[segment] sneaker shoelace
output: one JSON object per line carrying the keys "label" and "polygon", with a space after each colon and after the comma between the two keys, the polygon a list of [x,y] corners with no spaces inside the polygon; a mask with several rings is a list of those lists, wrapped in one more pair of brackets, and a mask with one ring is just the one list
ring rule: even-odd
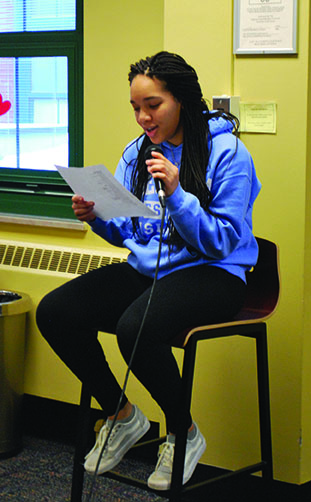
{"label": "sneaker shoelace", "polygon": [[[94,446],[91,451],[87,454],[85,458],[89,458],[97,449],[101,449],[103,446],[105,442],[110,430],[109,426],[106,423],[100,430],[98,435]],[[108,451],[109,447],[109,446],[113,440],[117,432],[120,427],[120,425],[116,423],[111,433],[105,450]]]}
{"label": "sneaker shoelace", "polygon": [[159,446],[159,451],[158,455],[159,457],[155,470],[157,470],[161,469],[166,471],[167,472],[171,472],[172,468],[174,453],[174,444],[167,442],[166,442]]}

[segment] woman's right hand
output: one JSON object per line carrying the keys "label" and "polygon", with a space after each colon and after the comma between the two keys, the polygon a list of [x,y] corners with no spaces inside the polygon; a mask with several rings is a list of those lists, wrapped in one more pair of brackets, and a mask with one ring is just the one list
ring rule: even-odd
{"label": "woman's right hand", "polygon": [[77,194],[72,197],[72,208],[75,214],[75,215],[80,221],[89,222],[95,219],[97,217],[96,216],[93,211],[95,203],[91,201],[85,201],[83,197]]}

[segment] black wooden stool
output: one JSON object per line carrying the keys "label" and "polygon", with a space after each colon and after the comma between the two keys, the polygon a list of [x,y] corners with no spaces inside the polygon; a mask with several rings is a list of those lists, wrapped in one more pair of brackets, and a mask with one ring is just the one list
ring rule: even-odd
{"label": "black wooden stool", "polygon": [[[252,338],[256,341],[257,373],[261,458],[256,464],[248,465],[240,469],[222,474],[221,479],[248,473],[262,472],[263,479],[272,480],[273,476],[270,413],[269,382],[266,320],[272,315],[276,308],[279,296],[279,274],[278,249],[275,244],[265,239],[257,238],[259,249],[259,259],[253,270],[247,273],[247,289],[246,298],[243,308],[232,321],[219,324],[195,327],[179,335],[171,345],[184,349],[184,354],[182,372],[182,401],[180,405],[180,417],[179,429],[176,433],[175,450],[171,486],[168,496],[170,502],[176,502],[182,500],[182,494],[186,493],[219,480],[219,476],[210,479],[206,479],[197,484],[188,483],[184,487],[182,484],[187,435],[187,415],[190,410],[197,344],[199,341],[232,336],[241,336]],[[80,407],[80,413],[72,482],[71,502],[81,502],[84,472],[83,464],[86,451],[86,439],[88,435],[91,396],[82,385]],[[145,482],[114,472],[107,472],[104,476],[138,487],[151,491]]]}

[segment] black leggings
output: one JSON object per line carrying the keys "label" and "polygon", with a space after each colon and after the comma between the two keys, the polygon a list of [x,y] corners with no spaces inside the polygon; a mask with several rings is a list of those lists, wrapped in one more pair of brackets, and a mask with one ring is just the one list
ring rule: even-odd
{"label": "black leggings", "polygon": [[[119,400],[121,389],[110,369],[96,335],[98,331],[116,333],[120,351],[128,364],[148,299],[153,279],[143,276],[126,263],[119,263],[97,269],[68,282],[45,296],[37,308],[37,323],[41,332],[52,348],[77,377],[85,383],[102,408],[105,416],[113,415]],[[225,321],[231,318],[240,308],[243,302],[245,293],[245,285],[242,280],[218,267],[204,265],[186,268],[172,273],[157,281],[149,311],[132,366],[132,371],[150,393],[162,409],[166,418],[168,430],[174,433],[178,418],[176,414],[181,382],[179,370],[171,349],[170,342],[173,337],[188,327]],[[122,406],[128,401],[125,395]],[[189,427],[192,421],[189,415]]]}

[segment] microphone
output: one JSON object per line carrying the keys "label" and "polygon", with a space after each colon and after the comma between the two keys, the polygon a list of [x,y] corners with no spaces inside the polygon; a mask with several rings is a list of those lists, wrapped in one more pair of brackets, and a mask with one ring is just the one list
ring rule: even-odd
{"label": "microphone", "polygon": [[[163,181],[157,178],[154,178],[154,181],[156,189],[159,199],[162,208],[165,208],[166,204],[165,196],[164,185]],[[155,145],[149,145],[146,149],[144,153],[144,157],[145,161],[153,158],[152,155],[152,151],[157,152],[163,155],[163,151],[162,150],[159,146]]]}

